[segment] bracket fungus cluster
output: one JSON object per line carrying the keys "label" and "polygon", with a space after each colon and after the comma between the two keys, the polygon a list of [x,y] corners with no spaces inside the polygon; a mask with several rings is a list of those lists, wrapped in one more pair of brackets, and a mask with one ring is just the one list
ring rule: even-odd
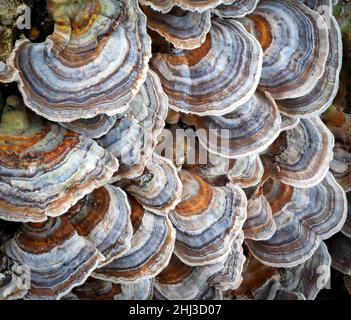
{"label": "bracket fungus cluster", "polygon": [[53,25],[41,29],[18,31],[14,25],[16,0],[0,3],[0,299],[130,300],[157,299],[205,300],[224,299],[312,300],[325,287],[334,268],[344,274],[346,287],[350,290],[351,266],[351,118],[349,64],[343,66],[343,39],[347,38],[344,19],[334,16],[332,0],[43,0],[33,1],[33,7],[47,15]]}

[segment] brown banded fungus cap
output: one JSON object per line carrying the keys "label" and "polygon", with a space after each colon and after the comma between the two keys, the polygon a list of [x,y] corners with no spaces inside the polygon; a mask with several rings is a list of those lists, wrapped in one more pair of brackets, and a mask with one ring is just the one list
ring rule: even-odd
{"label": "brown banded fungus cap", "polygon": [[174,252],[181,261],[190,266],[201,266],[218,262],[226,257],[229,253],[233,243],[241,232],[243,224],[246,218],[246,209],[247,201],[244,192],[238,187],[232,184],[222,187],[213,187],[194,174],[184,170],[179,173],[183,184],[183,190],[181,202],[177,205],[175,209],[169,213],[171,220],[176,230],[176,242]]}
{"label": "brown banded fungus cap", "polygon": [[37,113],[53,121],[69,122],[82,118],[90,118],[103,113],[112,114],[120,114],[127,111],[129,102],[134,98],[146,76],[148,67],[147,63],[151,56],[151,41],[146,32],[146,18],[138,6],[137,0],[119,1],[103,0],[75,1],[77,2],[49,0],[48,5],[56,23],[54,33],[48,37],[44,43],[32,43],[26,39],[18,40],[9,60],[12,66],[18,70],[19,74],[18,85],[26,105]]}
{"label": "brown banded fungus cap", "polygon": [[60,124],[64,127],[71,130],[93,139],[99,138],[104,135],[108,133],[115,123],[117,118],[116,116],[108,116],[105,114],[101,114],[92,118],[84,119],[79,119],[72,122],[61,122]]}
{"label": "brown banded fungus cap", "polygon": [[242,246],[243,236],[239,235],[239,239],[234,243],[230,253],[226,258],[217,263],[201,266],[192,267],[185,264],[175,255],[173,255],[168,265],[155,279],[155,288],[157,291],[157,295],[169,300],[189,300],[198,299],[207,291],[212,287],[223,290],[234,289],[238,288],[242,280],[241,275],[245,259]]}
{"label": "brown banded fungus cap", "polygon": [[73,207],[69,210],[66,216],[79,235],[84,237],[91,241],[102,254],[105,258],[103,265],[108,263],[121,256],[130,249],[130,244],[133,232],[130,215],[131,211],[126,194],[119,188],[107,184],[103,187],[96,189],[90,194],[81,200]]}
{"label": "brown banded fungus cap", "polygon": [[234,20],[224,20],[217,18],[212,20],[212,25],[204,43],[199,48],[192,50],[176,50],[172,53],[158,53],[152,58],[150,66],[159,76],[164,90],[168,96],[170,108],[177,111],[196,114],[201,116],[208,115],[222,115],[230,112],[247,102],[253,95],[257,87],[261,73],[262,61],[262,50],[257,40],[247,32],[241,24]]}
{"label": "brown banded fungus cap", "polygon": [[260,87],[266,91],[270,92],[275,99],[287,99],[300,97],[309,93],[323,75],[329,52],[328,28],[322,17],[315,11],[309,8],[299,1],[291,0],[282,1],[266,0],[261,0],[254,13],[244,18],[243,22],[249,31],[256,36],[264,50],[262,75],[260,79]]}
{"label": "brown banded fungus cap", "polygon": [[231,4],[223,4],[218,6],[213,10],[216,15],[223,18],[240,18],[245,16],[253,12],[259,2],[259,0],[235,0],[230,3],[230,1],[223,2],[225,3],[229,3]]}
{"label": "brown banded fungus cap", "polygon": [[154,153],[147,163],[144,173],[140,176],[132,180],[128,181],[129,185],[125,186],[125,191],[132,196],[147,210],[159,215],[167,215],[169,211],[174,209],[174,207],[181,201],[182,184],[179,178],[177,170],[171,161]]}
{"label": "brown banded fungus cap", "polygon": [[254,186],[260,182],[264,173],[263,163],[258,155],[254,155],[252,156],[243,158],[235,160],[235,162],[228,172],[228,177],[231,183],[235,184],[243,188],[248,188]]}
{"label": "brown banded fungus cap", "polygon": [[23,224],[15,236],[3,245],[3,251],[9,258],[20,264],[24,265],[29,269],[30,275],[30,283],[28,292],[25,298],[30,299],[59,299],[69,293],[74,287],[84,283],[91,273],[104,258],[97,250],[93,244],[83,237],[79,236],[67,219],[63,217],[61,218],[51,218],[42,223],[35,223]]}
{"label": "brown banded fungus cap", "polygon": [[333,7],[331,1],[331,0],[314,1],[302,1],[316,11],[320,12],[328,26],[329,45],[330,45],[329,53],[324,72],[322,76],[308,93],[300,97],[296,98],[281,100],[276,101],[281,112],[291,117],[301,117],[305,118],[320,114],[326,110],[332,103],[337,93],[339,85],[339,78],[342,62],[342,43],[341,32],[337,22],[332,12]]}
{"label": "brown banded fungus cap", "polygon": [[205,40],[211,26],[211,13],[209,10],[202,13],[183,10],[178,7],[174,7],[169,13],[163,14],[157,11],[154,11],[151,7],[143,6],[142,9],[147,17],[147,26],[161,35],[176,48],[183,49],[194,49],[200,47]]}
{"label": "brown banded fungus cap", "polygon": [[345,194],[341,187],[338,185],[332,175],[328,173],[324,180],[316,186],[308,188],[299,188],[286,185],[276,180],[268,180],[263,187],[263,192],[271,207],[273,214],[274,221],[276,225],[276,231],[270,239],[263,241],[259,241],[247,240],[246,242],[254,256],[264,264],[277,267],[293,267],[304,262],[311,257],[314,252],[319,246],[322,240],[329,238],[340,230],[345,222],[347,210],[347,203]]}
{"label": "brown banded fungus cap", "polygon": [[95,270],[92,277],[107,281],[111,281],[115,283],[120,283],[131,284],[141,280],[152,279],[166,267],[171,257],[174,248],[175,236],[175,231],[171,223],[167,217],[161,216],[145,210],[131,197],[130,202],[132,212],[131,215],[134,231],[131,241],[131,247],[124,255],[99,269]]}
{"label": "brown banded fungus cap", "polygon": [[0,199],[0,217],[6,220],[22,222],[36,222],[46,220],[48,216],[58,216],[63,214],[80,199],[95,189],[107,183],[118,168],[118,161],[112,154],[100,147],[97,143],[90,139],[68,130],[54,123],[43,121],[22,106],[18,98],[10,96],[7,107],[3,110],[0,127],[0,188],[1,192]]}
{"label": "brown banded fungus cap", "polygon": [[263,192],[263,189],[261,185],[258,185],[244,190],[246,194],[248,199],[247,212],[247,218],[244,224],[243,229],[245,236],[245,238],[250,239],[257,241],[268,240],[273,236],[276,231],[276,225],[273,216],[271,207],[268,201]]}
{"label": "brown banded fungus cap", "polygon": [[303,188],[317,185],[325,176],[329,170],[329,165],[333,157],[334,139],[333,135],[318,117],[307,119],[301,119],[298,125],[292,129],[283,131],[278,138],[261,157],[270,176],[281,181],[286,184]]}

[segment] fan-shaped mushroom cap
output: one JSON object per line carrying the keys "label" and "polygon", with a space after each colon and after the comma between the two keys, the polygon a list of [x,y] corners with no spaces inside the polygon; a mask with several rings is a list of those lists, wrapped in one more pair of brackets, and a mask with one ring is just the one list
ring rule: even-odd
{"label": "fan-shaped mushroom cap", "polygon": [[244,224],[243,229],[246,238],[258,241],[270,239],[276,231],[276,225],[273,218],[272,214],[272,210],[269,203],[263,193],[263,188],[260,186],[256,187],[253,187],[245,190],[248,199],[247,212],[247,218]]}
{"label": "fan-shaped mushroom cap", "polygon": [[179,259],[188,265],[193,266],[201,266],[215,263],[225,258],[229,253],[233,242],[241,232],[243,224],[246,218],[246,209],[247,201],[244,192],[237,185],[229,184],[224,187],[213,187],[194,174],[183,170],[181,170],[180,175],[183,185],[182,201],[176,206],[175,210],[169,213],[171,221],[177,232],[176,237],[175,253]]}
{"label": "fan-shaped mushroom cap", "polygon": [[247,32],[239,22],[232,20],[213,19],[211,29],[201,47],[190,51],[176,51],[172,53],[157,53],[151,61],[151,67],[159,75],[164,90],[169,98],[170,108],[187,113],[193,113],[199,115],[221,115],[232,111],[249,100],[256,90],[261,72],[262,58],[262,50],[257,40]]}
{"label": "fan-shaped mushroom cap", "polygon": [[80,236],[83,236],[92,242],[96,247],[105,257],[104,265],[121,256],[130,249],[130,242],[132,237],[133,231],[130,217],[131,211],[126,194],[119,188],[108,185],[95,190],[80,201],[68,211],[67,217]]}
{"label": "fan-shaped mushroom cap", "polygon": [[212,153],[218,154],[224,157],[237,159],[256,154],[266,149],[278,136],[281,130],[281,117],[274,100],[270,95],[257,90],[253,97],[246,103],[238,107],[233,111],[222,116],[208,116],[202,117],[191,115],[183,116],[185,123],[194,124],[197,130],[197,135],[202,145]]}
{"label": "fan-shaped mushroom cap", "polygon": [[327,26],[322,17],[317,13],[298,1],[285,1],[261,0],[253,14],[245,18],[244,23],[258,39],[264,51],[262,75],[260,81],[260,87],[269,92],[277,99],[287,99],[300,97],[309,93],[323,75],[329,51],[329,43]]}
{"label": "fan-shaped mushroom cap", "polygon": [[328,249],[332,258],[332,267],[336,269],[344,274],[351,276],[351,238],[347,237],[343,233],[339,233],[334,235],[331,239],[327,240]]}
{"label": "fan-shaped mushroom cap", "polygon": [[0,61],[0,83],[9,83],[15,81],[18,75],[15,69],[12,67]]}
{"label": "fan-shaped mushroom cap", "polygon": [[147,18],[147,27],[157,32],[177,48],[190,50],[200,47],[205,40],[211,26],[211,13],[209,10],[202,13],[197,12],[185,11],[178,7],[174,7],[169,13],[163,14],[147,6],[141,7]]}
{"label": "fan-shaped mushroom cap", "polygon": [[168,108],[168,100],[161,86],[159,79],[155,73],[150,70],[146,79],[135,99],[131,103],[128,112],[121,118],[117,120],[109,132],[98,140],[98,143],[117,157],[121,166],[113,179],[116,180],[123,178],[134,178],[139,176],[143,173],[146,163],[149,159],[157,143],[157,138],[164,126]]}
{"label": "fan-shaped mushroom cap", "polygon": [[202,12],[207,10],[213,8],[222,3],[229,3],[235,1],[233,0],[178,0],[138,0],[141,4],[150,6],[155,10],[165,13],[169,12],[175,6],[179,6],[185,10]]}
{"label": "fan-shaped mushroom cap", "polygon": [[22,299],[26,295],[28,291],[28,287],[23,278],[28,275],[25,274],[25,268],[17,263],[8,258],[9,257],[3,256],[0,252],[0,300],[13,300]]}
{"label": "fan-shaped mushroom cap", "polygon": [[329,164],[333,157],[334,138],[332,134],[319,118],[312,118],[310,119],[301,119],[298,126],[290,130],[282,132],[278,139],[274,142],[267,152],[262,158],[270,176],[292,186],[301,187],[309,187],[318,184],[325,176],[329,169]]}
{"label": "fan-shaped mushroom cap", "polygon": [[14,108],[8,106],[3,113],[0,128],[0,186],[1,193],[0,200],[0,218],[11,221],[34,222],[47,220],[47,216],[58,216],[64,213],[79,200],[95,189],[107,183],[118,168],[118,161],[113,155],[99,146],[94,141],[67,130],[55,124],[44,121],[42,122],[34,115],[18,106]]}
{"label": "fan-shaped mushroom cap", "polygon": [[328,252],[327,247],[322,241],[320,245],[311,258],[304,263],[292,268],[275,268],[266,266],[262,264],[252,256],[249,257],[244,267],[242,284],[238,289],[233,292],[229,292],[230,297],[232,295],[239,299],[243,299],[252,298],[256,300],[290,300],[301,299],[314,300],[321,289],[323,289],[330,277],[331,258]]}
{"label": "fan-shaped mushroom cap", "polygon": [[177,170],[171,161],[154,153],[146,164],[146,168],[144,174],[130,182],[131,184],[124,189],[137,200],[145,209],[160,215],[165,215],[177,205],[181,198],[182,188],[182,184],[178,176]]}
{"label": "fan-shaped mushroom cap", "polygon": [[86,119],[82,119],[76,120],[72,122],[61,122],[60,124],[66,128],[84,135],[90,138],[96,139],[108,133],[111,128],[112,128],[116,121],[117,116],[108,116],[104,114],[100,114],[92,118]]}
{"label": "fan-shaped mushroom cap", "polygon": [[153,292],[153,280],[147,280],[137,281],[133,283],[129,284],[118,284],[110,282],[97,279],[91,277],[81,286],[73,289],[73,295],[74,295],[73,299],[86,300],[148,300],[152,298]]}
{"label": "fan-shaped mushroom cap", "polygon": [[171,223],[167,217],[161,216],[145,210],[132,198],[130,201],[132,212],[131,216],[134,230],[134,234],[131,241],[131,248],[121,257],[113,261],[109,264],[98,269],[93,273],[93,277],[107,281],[111,281],[115,283],[133,283],[140,280],[151,279],[161,272],[167,265],[171,257],[174,248],[175,236],[175,231]]}
{"label": "fan-shaped mushroom cap", "polygon": [[[218,6],[214,9],[214,13],[218,16],[222,17],[223,18],[241,18],[254,11],[259,1],[260,0],[233,0],[231,4],[223,4]],[[230,1],[227,1],[227,3],[230,3]]]}
{"label": "fan-shaped mushroom cap", "polygon": [[247,188],[256,185],[261,179],[263,175],[264,171],[263,165],[259,156],[255,155],[243,158],[235,160],[235,162],[228,172],[228,177],[231,183],[236,184],[243,188]]}
{"label": "fan-shaped mushroom cap", "polygon": [[127,110],[129,102],[134,98],[146,76],[148,60],[151,56],[151,42],[146,30],[146,18],[138,6],[137,0],[112,1],[108,0],[94,0],[89,2],[81,1],[73,3],[57,3],[51,10],[56,21],[54,33],[43,43],[32,43],[26,39],[18,40],[9,60],[11,65],[19,71],[19,79],[18,84],[26,105],[37,113],[53,121],[69,122],[82,118],[90,118],[102,113],[113,114],[120,114]]}
{"label": "fan-shaped mushroom cap", "polygon": [[91,273],[104,258],[97,250],[94,245],[83,237],[80,237],[65,217],[60,218],[50,218],[45,223],[29,224],[23,224],[21,228],[12,239],[4,244],[3,250],[9,258],[20,264],[25,265],[30,270],[30,286],[26,298],[31,299],[58,299],[69,293],[74,287],[84,283]]}
{"label": "fan-shaped mushroom cap", "polygon": [[332,175],[328,173],[324,180],[316,186],[309,188],[299,188],[286,185],[276,180],[269,180],[263,185],[264,194],[271,206],[277,230],[273,236],[268,240],[262,241],[257,241],[247,240],[247,244],[255,257],[265,264],[278,267],[293,267],[308,260],[320,244],[321,240],[327,239],[340,230],[345,222],[347,210],[347,203],[345,194],[342,189],[336,182]]}
{"label": "fan-shaped mushroom cap", "polygon": [[242,247],[243,238],[242,234],[237,241],[235,241],[231,252],[226,259],[214,264],[202,266],[192,267],[185,264],[174,255],[172,257],[168,266],[155,278],[155,288],[160,296],[169,300],[190,300],[197,299],[203,295],[202,293],[208,290],[209,286],[227,290],[229,288],[234,290],[239,286],[242,280],[241,274],[245,258]]}
{"label": "fan-shaped mushroom cap", "polygon": [[[342,47],[342,41],[340,29],[334,16],[328,12],[325,18],[330,20],[326,23],[330,23],[329,34],[329,40],[330,48],[328,58],[323,76],[320,78],[310,92],[303,96],[295,99],[277,100],[277,104],[281,112],[292,117],[308,117],[322,113],[331,105],[337,93],[339,85],[339,76],[342,64],[342,56],[343,52]],[[324,6],[328,6],[329,0],[325,1],[313,1],[317,7]]]}

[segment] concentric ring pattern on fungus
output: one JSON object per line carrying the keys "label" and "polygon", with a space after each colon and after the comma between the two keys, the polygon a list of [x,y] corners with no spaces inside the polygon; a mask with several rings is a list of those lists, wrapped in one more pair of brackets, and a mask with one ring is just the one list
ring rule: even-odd
{"label": "concentric ring pattern on fungus", "polygon": [[[0,0],[0,300],[296,300],[335,299],[339,292],[349,297],[351,289],[351,5],[349,1],[319,0],[118,0]],[[26,11],[31,13],[30,26],[26,20]],[[325,290],[332,278],[333,290]]]}

